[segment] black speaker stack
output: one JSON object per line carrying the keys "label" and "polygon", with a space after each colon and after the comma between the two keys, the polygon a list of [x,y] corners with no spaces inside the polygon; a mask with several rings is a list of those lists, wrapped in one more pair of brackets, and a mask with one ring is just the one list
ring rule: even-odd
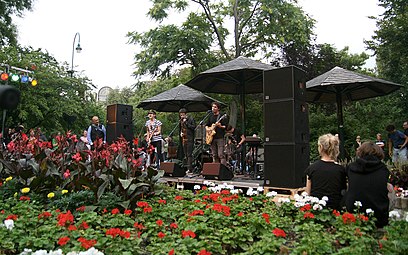
{"label": "black speaker stack", "polygon": [[263,84],[264,98],[264,126],[265,130],[264,147],[264,171],[265,185],[273,187],[295,188],[304,187],[305,183],[304,171],[309,164],[309,151],[310,153],[309,141],[308,106],[306,102],[306,77],[305,72],[294,66],[288,66],[286,67],[273,69],[264,72],[264,80]]}
{"label": "black speaker stack", "polygon": [[132,120],[133,112],[133,108],[131,105],[117,104],[107,105],[107,127],[106,125],[107,133],[107,143],[111,143],[115,141],[122,136],[129,142],[131,142],[133,138],[133,124]]}

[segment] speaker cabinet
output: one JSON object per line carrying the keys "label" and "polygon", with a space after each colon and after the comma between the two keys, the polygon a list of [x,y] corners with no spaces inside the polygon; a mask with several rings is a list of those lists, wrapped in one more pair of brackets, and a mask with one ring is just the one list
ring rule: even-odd
{"label": "speaker cabinet", "polygon": [[306,183],[304,172],[309,165],[309,155],[310,151],[309,144],[303,143],[305,144],[286,144],[264,145],[264,151],[265,155],[264,160],[264,170],[265,186],[292,188],[304,187]]}
{"label": "speaker cabinet", "polygon": [[127,124],[115,122],[111,123],[108,123],[106,127],[107,137],[107,142],[109,143],[113,143],[111,142],[115,141],[122,136],[129,142],[131,142],[133,138],[133,135],[132,124]]}
{"label": "speaker cabinet", "polygon": [[305,102],[292,99],[288,99],[290,100],[270,102],[264,104],[264,122],[265,142],[272,142],[285,143],[289,142],[296,143],[308,143],[310,138],[309,135],[308,106]]}
{"label": "speaker cabinet", "polygon": [[165,171],[165,176],[178,177],[184,177],[186,174],[186,168],[181,167],[180,164],[178,164],[174,162],[161,162],[160,165],[160,169]]}
{"label": "speaker cabinet", "polygon": [[220,163],[205,163],[203,164],[202,175],[203,175],[205,179],[209,179],[226,180],[231,180],[233,177],[233,173],[224,165]]}
{"label": "speaker cabinet", "polygon": [[304,71],[294,66],[287,66],[287,67],[272,69],[273,70],[264,71],[263,79],[264,79],[263,89],[264,93],[264,100],[272,100],[293,99],[305,101],[306,97],[306,75]]}
{"label": "speaker cabinet", "polygon": [[107,123],[113,123],[115,122],[128,124],[132,123],[133,107],[130,105],[119,104],[115,104],[113,105],[108,105],[107,108]]}

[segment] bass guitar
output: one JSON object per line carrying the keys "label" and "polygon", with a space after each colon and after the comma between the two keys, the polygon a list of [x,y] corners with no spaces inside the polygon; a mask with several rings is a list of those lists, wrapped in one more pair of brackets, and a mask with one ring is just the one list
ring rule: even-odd
{"label": "bass guitar", "polygon": [[204,127],[206,128],[206,144],[211,144],[211,143],[213,140],[213,138],[216,133],[215,129],[217,124],[220,123],[221,120],[227,116],[228,115],[224,114],[214,123],[209,127],[208,126]]}

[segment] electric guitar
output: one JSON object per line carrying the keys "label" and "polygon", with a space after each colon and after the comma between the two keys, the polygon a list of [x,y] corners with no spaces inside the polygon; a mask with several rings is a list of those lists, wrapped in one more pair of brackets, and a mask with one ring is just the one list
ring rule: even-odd
{"label": "electric guitar", "polygon": [[208,126],[204,127],[206,128],[206,144],[211,144],[213,139],[213,137],[216,133],[215,129],[217,124],[224,118],[228,115],[224,114],[214,123],[209,127]]}

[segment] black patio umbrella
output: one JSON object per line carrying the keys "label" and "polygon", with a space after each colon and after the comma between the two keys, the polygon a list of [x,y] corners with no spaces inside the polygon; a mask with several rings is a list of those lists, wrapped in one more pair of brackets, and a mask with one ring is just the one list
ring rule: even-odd
{"label": "black patio umbrella", "polygon": [[211,109],[211,102],[218,101],[190,87],[181,84],[173,88],[163,92],[157,95],[142,101],[137,106],[137,108],[142,108],[146,110],[152,109],[161,112],[178,112],[180,108],[186,108],[188,112],[203,112]]}
{"label": "black patio umbrella", "polygon": [[[337,108],[337,116],[340,140],[343,141],[343,101],[356,101],[386,95],[391,93],[403,87],[399,84],[362,74],[351,71],[339,67],[335,67],[332,69],[314,78],[306,83],[306,97],[308,102],[321,103],[327,103],[336,102]],[[344,148],[341,148],[342,152],[341,152],[344,157]]]}
{"label": "black patio umbrella", "polygon": [[245,94],[263,93],[263,71],[273,69],[271,65],[266,64],[241,56],[240,57],[212,68],[201,73],[185,84],[188,86],[204,92],[211,93],[229,94],[240,95],[242,124],[242,131],[245,135]]}

